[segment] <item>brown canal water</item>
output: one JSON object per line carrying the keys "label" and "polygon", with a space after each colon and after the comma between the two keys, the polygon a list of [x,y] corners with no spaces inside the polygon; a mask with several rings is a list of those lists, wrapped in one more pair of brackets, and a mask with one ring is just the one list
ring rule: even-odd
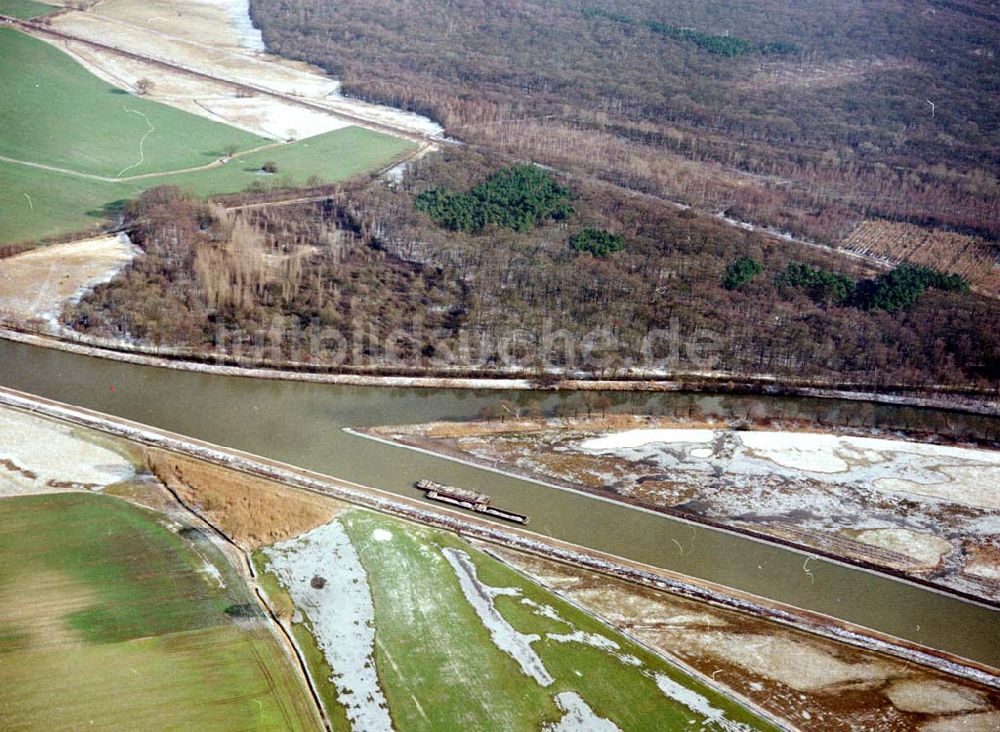
{"label": "brown canal water", "polygon": [[[488,492],[498,505],[530,515],[534,531],[839,618],[1000,668],[1000,612],[894,579],[820,559],[809,560],[807,572],[803,566],[809,555],[582,495],[500,475],[452,461],[350,435],[342,428],[475,418],[482,406],[504,399],[534,399],[544,411],[567,399],[579,400],[581,395],[481,392],[465,390],[350,387],[219,376],[120,363],[0,340],[0,384],[285,462],[333,476],[419,498],[413,483],[422,477]],[[772,415],[807,415],[820,412],[832,421],[839,410],[857,409],[857,405],[843,402],[775,397],[702,396],[690,394],[609,394],[616,407],[670,413],[693,403],[708,414],[738,414],[754,402]],[[957,423],[967,430],[996,433],[995,419],[893,407],[875,407],[882,422]]]}

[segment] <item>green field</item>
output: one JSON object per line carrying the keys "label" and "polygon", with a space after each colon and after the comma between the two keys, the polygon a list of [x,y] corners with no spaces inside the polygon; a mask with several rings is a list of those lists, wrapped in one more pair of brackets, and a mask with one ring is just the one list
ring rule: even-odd
{"label": "green field", "polygon": [[203,165],[221,157],[227,143],[246,150],[269,142],[263,138],[156,102],[132,95],[99,79],[58,48],[9,28],[0,28],[0,55],[5,59],[0,79],[0,156],[65,168],[79,172],[109,177],[141,174]]}
{"label": "green field", "polygon": [[[655,680],[659,674],[692,691],[725,716],[731,726],[743,723],[746,729],[772,729],[740,705],[715,692],[498,561],[474,549],[454,535],[417,526],[371,512],[354,510],[339,517],[364,565],[375,609],[375,660],[381,685],[397,728],[408,730],[476,729],[536,730],[562,716],[553,699],[561,692],[577,692],[599,716],[609,719],[624,730],[700,729],[705,717],[661,692]],[[518,594],[497,596],[494,607],[519,632],[541,636],[531,645],[556,681],[545,688],[523,673],[513,658],[499,649],[459,586],[454,570],[441,553],[444,546],[462,550],[472,558],[480,580],[493,587],[515,588]],[[575,632],[591,633],[618,644],[620,654],[632,655],[641,665],[626,664],[605,649],[583,643],[549,640],[547,633],[566,634]],[[547,605],[559,618],[546,617],[535,609]],[[390,532],[392,539],[375,540],[375,531]],[[320,668],[312,675],[322,681],[330,671]]]}
{"label": "green field", "polygon": [[88,180],[68,175],[48,172],[0,161],[0,244],[48,237],[70,232],[92,229],[96,231],[108,221],[108,208],[136,193],[139,188],[126,184],[106,183]]}
{"label": "green field", "polygon": [[236,614],[247,616],[254,602],[246,587],[218,551],[197,531],[176,532],[163,525],[161,517],[117,499],[91,494],[71,493],[0,499],[0,651],[0,708],[5,729],[296,729],[314,728],[317,723],[308,697],[275,639],[261,619],[235,620]]}
{"label": "green field", "polygon": [[[249,151],[273,142],[247,132],[132,95],[99,79],[57,48],[9,28],[0,28],[0,155],[13,160],[65,169],[68,173],[30,167],[16,162],[0,161],[0,244],[42,238],[100,226],[121,202],[154,185],[175,184],[200,195],[238,192],[248,187],[301,186],[312,176],[326,184],[385,166],[412,149],[412,143],[361,128],[350,127],[256,152]],[[217,167],[182,173],[171,172],[212,163],[221,158],[228,144],[246,152]],[[260,166],[268,160],[278,164],[278,175],[261,175]],[[117,178],[127,176],[161,174],[122,182],[84,177]]]}
{"label": "green field", "polygon": [[51,13],[58,9],[56,6],[49,5],[31,0],[0,0],[0,15],[5,15],[25,20],[42,16]]}
{"label": "green field", "polygon": [[[288,184],[302,186],[313,174],[324,183],[342,180],[378,168],[405,154],[412,146],[406,141],[358,127],[349,127],[235,159],[219,167],[190,173],[174,174],[121,183],[96,181],[0,161],[0,244],[98,228],[129,198],[152,186],[172,184],[200,195],[238,192],[253,184],[268,186]],[[260,167],[266,160],[278,163],[278,174],[273,176],[260,175]]]}
{"label": "green field", "polygon": [[[225,165],[205,171],[167,176],[139,182],[144,188],[163,184],[178,185],[196,194],[209,195],[243,190],[253,183],[266,187],[288,183],[295,186],[305,185],[309,176],[315,176],[324,182],[343,180],[359,174],[379,168],[406,154],[414,145],[408,141],[357,127],[347,127],[267,150],[236,157]],[[268,160],[277,163],[278,171],[276,175],[261,175],[260,166]]]}

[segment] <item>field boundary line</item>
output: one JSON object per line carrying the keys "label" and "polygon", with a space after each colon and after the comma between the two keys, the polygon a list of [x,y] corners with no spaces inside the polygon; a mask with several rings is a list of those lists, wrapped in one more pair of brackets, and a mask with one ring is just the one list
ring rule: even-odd
{"label": "field boundary line", "polygon": [[167,170],[122,177],[109,177],[37,162],[22,160],[0,155],[0,161],[83,178],[108,183],[124,183],[174,175],[180,175],[198,172],[219,167],[228,163],[238,161],[244,157],[261,151],[291,144],[284,141],[275,141],[239,152],[228,158],[219,158],[203,165],[177,169]]}
{"label": "field boundary line", "polygon": [[259,603],[267,613],[283,638],[292,650],[292,654],[296,658],[299,671],[303,676],[321,721],[327,732],[332,732],[332,726],[315,685],[315,681],[310,674],[304,655],[291,634],[278,617],[268,601],[266,593],[260,587],[255,566],[249,553],[212,521],[188,503],[170,486],[168,482],[156,475],[164,488],[182,508],[211,530],[216,536],[234,549],[245,562],[248,575],[252,582],[248,583]]}

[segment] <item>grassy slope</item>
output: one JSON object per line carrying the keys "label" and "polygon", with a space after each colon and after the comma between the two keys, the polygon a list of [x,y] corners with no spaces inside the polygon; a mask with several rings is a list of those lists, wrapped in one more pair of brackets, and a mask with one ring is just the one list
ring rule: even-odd
{"label": "grassy slope", "polygon": [[142,143],[143,163],[127,171],[131,175],[202,165],[221,157],[228,142],[245,150],[268,142],[256,135],[129,94],[99,79],[59,49],[12,29],[0,29],[0,55],[5,59],[0,81],[0,125],[5,132],[0,138],[0,155],[113,178],[140,160],[140,142],[149,129],[144,114],[153,129]]}
{"label": "grassy slope", "polygon": [[0,15],[5,15],[26,20],[46,15],[59,9],[55,6],[29,0],[0,0]]}
{"label": "grassy slope", "polygon": [[[302,729],[314,726],[311,705],[274,639],[263,626],[245,629],[233,623],[225,608],[251,600],[248,591],[218,552],[203,540],[192,543],[159,524],[153,514],[112,498],[75,493],[11,498],[0,501],[0,606],[0,653],[0,704],[7,728],[50,729],[87,726],[95,729],[150,728],[244,729],[248,727]],[[225,590],[204,569],[208,561],[224,576]],[[30,614],[16,610],[30,606]]]}
{"label": "grassy slope", "polygon": [[[175,175],[137,182],[145,187],[167,183],[181,186],[197,194],[205,195],[241,191],[256,180],[266,185],[290,179],[293,185],[304,185],[309,177],[315,175],[325,182],[340,180],[386,165],[404,154],[413,147],[408,141],[357,127],[347,127],[276,148],[238,157],[224,166],[200,172]],[[260,167],[265,161],[275,161],[279,167],[275,176],[259,175]]]}
{"label": "grassy slope", "polygon": [[130,196],[138,189],[130,185],[97,182],[67,175],[39,170],[0,161],[0,244],[58,235],[64,233],[98,228],[108,217],[105,207]]}
{"label": "grassy slope", "polygon": [[[626,730],[681,729],[702,722],[702,718],[661,694],[650,678],[597,649],[579,644],[562,644],[546,639],[533,645],[557,681],[544,690],[524,674],[511,658],[496,648],[462,593],[453,571],[439,551],[444,545],[459,548],[471,554],[483,580],[494,586],[518,586],[525,597],[552,606],[577,629],[615,639],[625,651],[641,659],[645,669],[668,676],[703,695],[731,719],[745,722],[756,728],[769,728],[740,706],[691,679],[652,654],[608,630],[597,621],[450,534],[421,528],[370,512],[354,511],[340,516],[367,570],[376,612],[376,665],[395,722],[401,730],[467,729],[537,730],[542,722],[555,721],[560,715],[552,699],[561,691],[576,691],[599,713]],[[496,607],[519,630],[527,633],[570,632],[568,624],[538,616],[520,602],[520,598],[500,597]],[[390,531],[394,538],[382,543],[371,538],[376,527]]]}
{"label": "grassy slope", "polygon": [[[0,244],[99,227],[119,205],[142,190],[158,185],[173,184],[202,195],[238,192],[257,180],[266,186],[288,180],[294,185],[303,185],[309,176],[316,175],[322,182],[335,182],[386,165],[405,154],[413,146],[407,141],[357,127],[349,127],[236,159],[223,166],[203,171],[169,175],[124,183],[101,182],[0,161]],[[276,176],[261,176],[258,172],[262,163],[269,160],[277,162],[279,171]]]}
{"label": "grassy slope", "polygon": [[[123,106],[145,113],[156,130],[143,142],[144,164],[127,172],[128,176],[208,164],[220,157],[225,144],[232,142],[246,149],[268,142],[251,134],[150,101],[128,95],[97,78],[56,48],[13,30],[0,28],[0,130],[0,155],[111,178],[138,159],[138,142],[148,128],[141,117],[123,110]],[[350,127],[241,157],[217,168],[119,183],[99,181],[0,161],[0,244],[46,237],[98,227],[121,202],[152,186],[174,183],[200,195],[238,192],[253,183],[303,185],[311,175],[332,183],[388,164],[413,148],[410,142],[360,128]],[[259,167],[270,159],[278,164],[278,176],[260,176]]]}

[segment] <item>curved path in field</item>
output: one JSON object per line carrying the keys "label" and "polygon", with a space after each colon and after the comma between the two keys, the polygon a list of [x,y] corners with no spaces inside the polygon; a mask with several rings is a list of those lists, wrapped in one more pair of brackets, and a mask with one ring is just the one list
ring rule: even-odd
{"label": "curved path in field", "polygon": [[[247,155],[288,144],[293,144],[282,141],[277,141],[239,152],[233,158],[220,158],[203,165],[136,175],[120,177],[108,177],[36,162],[22,160],[0,155],[0,161],[16,164],[39,169],[107,183],[119,183],[150,179],[159,177],[196,172],[219,167]],[[123,172],[142,163],[142,159],[134,165],[124,169]],[[144,140],[153,129],[149,129],[143,139]]]}

